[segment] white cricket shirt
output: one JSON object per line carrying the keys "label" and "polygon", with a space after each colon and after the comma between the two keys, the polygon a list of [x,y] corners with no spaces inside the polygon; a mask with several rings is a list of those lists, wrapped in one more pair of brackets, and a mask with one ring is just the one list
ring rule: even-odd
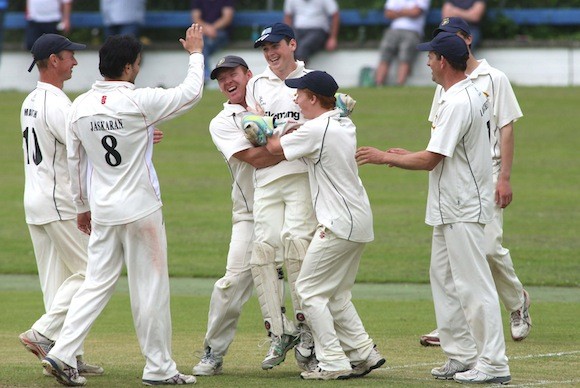
{"label": "white cricket shirt", "polygon": [[248,112],[242,105],[226,103],[223,104],[223,110],[210,122],[209,129],[212,139],[217,148],[222,154],[227,164],[233,179],[231,196],[233,204],[233,221],[236,222],[240,221],[253,220],[253,204],[254,194],[253,177],[255,168],[249,164],[238,159],[232,156],[238,152],[254,147],[246,138],[241,124],[242,116]]}
{"label": "white cricket shirt", "polygon": [[488,127],[491,107],[489,102],[475,86],[470,79],[466,78],[451,87],[441,95],[432,124],[431,138],[427,147],[428,151],[446,156],[429,174],[429,189],[425,222],[429,225],[434,226],[458,222],[476,222],[484,224],[489,223],[493,217],[493,190],[491,166],[491,158],[489,150]]}
{"label": "white cricket shirt", "polygon": [[358,169],[355,159],[357,144],[355,126],[350,118],[341,118],[339,110],[333,110],[306,122],[297,130],[281,137],[281,143],[285,157],[289,160],[303,158],[308,161],[309,178],[314,209],[318,222],[328,228],[340,238],[356,242],[371,242],[374,238],[372,212],[367,194],[358,174]]}
{"label": "white cricket shirt", "polygon": [[292,15],[293,18],[292,23],[294,28],[299,29],[322,29],[328,33],[330,30],[330,21],[332,15],[339,11],[338,3],[334,0],[285,0],[284,5],[284,13]]}
{"label": "white cricket shirt", "polygon": [[24,207],[27,224],[40,225],[60,220],[76,219],[76,210],[73,203],[67,161],[66,138],[66,118],[72,102],[61,89],[50,84],[38,81],[36,89],[27,96],[22,105],[20,118],[23,140],[25,182],[24,197]]}
{"label": "white cricket shirt", "polygon": [[[253,108],[259,104],[263,110],[266,116],[272,116],[277,120],[291,119],[300,122],[305,122],[299,107],[294,101],[296,89],[287,87],[284,82],[267,67],[264,72],[253,77],[248,83],[247,87],[246,100],[248,107]],[[283,161],[273,166],[257,169],[255,175],[255,187],[261,187],[283,176],[299,173],[303,173],[307,172],[307,167],[304,161],[300,160]],[[297,78],[301,77],[311,70],[304,69],[304,63],[300,61],[296,61],[298,67],[286,78]]]}
{"label": "white cricket shirt", "polygon": [[[117,225],[129,223],[151,214],[162,206],[157,177],[151,159],[153,143],[153,126],[184,113],[200,101],[203,87],[203,55],[195,53],[189,56],[189,65],[186,79],[178,86],[170,89],[154,88],[136,88],[133,83],[117,81],[98,81],[93,84],[92,89],[76,98],[72,105],[67,130],[67,147],[73,197],[79,213],[91,210],[92,220],[102,225]],[[86,163],[87,159],[92,167],[89,183],[87,179]]]}
{"label": "white cricket shirt", "polygon": [[[491,114],[489,135],[493,168],[493,173],[499,173],[501,165],[501,128],[513,121],[514,122],[523,116],[522,112],[510,82],[505,73],[489,65],[487,61],[484,59],[478,61],[479,65],[468,77],[472,80],[478,89],[483,92],[490,102],[493,109]],[[437,106],[437,101],[444,90],[438,85],[435,94],[429,118],[430,122],[434,114]]]}

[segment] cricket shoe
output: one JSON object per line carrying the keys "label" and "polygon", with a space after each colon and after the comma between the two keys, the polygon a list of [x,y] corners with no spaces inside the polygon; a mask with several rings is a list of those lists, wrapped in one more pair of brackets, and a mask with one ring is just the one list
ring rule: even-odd
{"label": "cricket shoe", "polygon": [[456,373],[453,379],[457,382],[461,383],[470,384],[508,384],[511,380],[511,375],[503,376],[492,376],[480,371],[475,369],[471,369],[464,372],[460,372]]}
{"label": "cricket shoe", "polygon": [[215,354],[211,352],[211,348],[207,347],[204,354],[201,358],[200,362],[193,367],[193,374],[197,376],[205,376],[218,375],[222,373],[223,357]]}
{"label": "cricket shoe", "polygon": [[437,379],[452,380],[456,374],[470,370],[470,367],[456,360],[452,359],[448,359],[448,360],[443,366],[431,369],[431,374]]}
{"label": "cricket shoe", "polygon": [[49,339],[33,329],[30,329],[25,332],[19,335],[19,339],[22,344],[26,349],[32,353],[42,361],[46,356],[54,345],[55,342]]}
{"label": "cricket shoe", "polygon": [[427,347],[428,346],[440,346],[439,334],[437,329],[436,329],[431,332],[420,337],[420,344]]}
{"label": "cricket shoe", "polygon": [[531,303],[529,295],[527,291],[523,290],[524,298],[524,302],[521,308],[512,312],[510,318],[510,328],[512,339],[515,341],[520,341],[526,338],[529,334],[531,330],[532,325],[532,321],[529,312],[529,308]]}
{"label": "cricket shoe", "polygon": [[104,374],[104,370],[101,366],[95,365],[90,364],[84,361],[84,360],[81,356],[77,356],[77,369],[80,375],[87,376],[99,376]]}
{"label": "cricket shoe", "polygon": [[54,356],[46,356],[42,361],[42,365],[45,370],[55,377],[60,384],[67,386],[85,386],[87,381],[85,377],[80,376],[77,369],[65,363]]}
{"label": "cricket shoe", "polygon": [[305,371],[312,370],[309,367],[309,363],[311,363],[312,358],[315,358],[314,341],[312,334],[307,325],[301,324],[300,327],[299,341],[294,349],[296,362],[300,369]]}
{"label": "cricket shoe", "polygon": [[262,363],[262,369],[266,370],[271,369],[276,366],[282,363],[285,359],[287,352],[291,349],[297,344],[299,340],[299,336],[295,336],[287,334],[283,334],[282,336],[271,335],[271,343],[270,348],[265,358]]}
{"label": "cricket shoe", "polygon": [[380,354],[375,345],[372,350],[370,354],[366,360],[356,364],[352,365],[352,377],[362,377],[366,375],[375,369],[379,368],[386,363],[386,359]]}
{"label": "cricket shoe", "polygon": [[343,380],[348,379],[352,377],[352,370],[347,370],[329,371],[323,370],[319,367],[312,371],[305,371],[300,374],[301,378],[305,380]]}
{"label": "cricket shoe", "polygon": [[176,385],[195,384],[196,380],[195,376],[178,373],[170,378],[163,380],[149,380],[143,379],[142,381],[143,385],[149,386],[164,385]]}

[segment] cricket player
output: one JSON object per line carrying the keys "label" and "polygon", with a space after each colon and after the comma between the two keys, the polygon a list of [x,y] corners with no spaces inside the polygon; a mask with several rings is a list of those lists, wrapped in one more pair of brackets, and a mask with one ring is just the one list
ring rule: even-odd
{"label": "cricket player", "polygon": [[312,71],[299,78],[286,79],[286,85],[297,90],[295,101],[308,121],[297,130],[283,136],[275,135],[267,141],[267,149],[275,155],[283,155],[289,161],[301,159],[307,163],[312,203],[314,207],[318,224],[315,234],[306,252],[301,271],[296,282],[296,288],[301,305],[314,338],[318,367],[301,373],[302,379],[325,380],[344,379],[363,376],[386,363],[365,329],[351,299],[351,294],[365,245],[374,239],[372,213],[368,197],[360,179],[354,156],[356,151],[356,128],[349,117],[341,117],[340,110],[335,109],[335,96],[338,86],[333,77],[323,71]]}
{"label": "cricket player", "polygon": [[212,139],[227,164],[233,179],[231,197],[233,202],[231,239],[227,259],[225,275],[214,284],[209,307],[207,330],[204,340],[204,353],[200,361],[193,369],[194,375],[216,375],[222,372],[223,359],[234,337],[242,307],[252,295],[253,287],[253,278],[250,265],[254,236],[253,208],[254,204],[254,173],[256,168],[263,168],[280,162],[284,157],[271,155],[264,147],[255,147],[245,136],[242,126],[242,117],[248,113],[246,101],[246,85],[253,75],[244,59],[233,55],[228,55],[219,60],[216,66],[210,73],[210,78],[217,81],[221,91],[228,100],[223,105],[223,109],[210,123],[209,128]]}
{"label": "cricket player", "polygon": [[406,169],[429,171],[429,187],[425,222],[433,227],[430,279],[441,346],[448,359],[443,366],[432,369],[431,374],[438,379],[451,379],[463,383],[485,383],[508,384],[511,379],[505,347],[499,302],[490,268],[485,258],[484,226],[493,220],[493,188],[488,133],[491,105],[487,99],[465,75],[469,53],[465,41],[454,34],[442,32],[431,41],[417,45],[418,51],[429,51],[427,63],[432,72],[432,79],[444,88],[432,124],[430,142],[424,151],[413,152],[395,147],[385,152],[371,147],[361,147],[355,156],[359,165],[368,163],[389,165]]}
{"label": "cricket player", "polygon": [[[512,192],[510,180],[514,153],[514,122],[523,116],[522,112],[507,76],[499,70],[489,65],[485,59],[477,60],[470,49],[472,38],[470,27],[462,18],[451,17],[444,19],[434,32],[434,36],[441,32],[455,33],[466,41],[470,52],[466,72],[479,90],[486,95],[492,107],[491,119],[488,133],[491,147],[493,181],[495,188],[494,220],[485,226],[486,255],[494,280],[499,297],[510,315],[510,328],[511,336],[514,341],[521,341],[529,335],[532,325],[531,317],[529,313],[530,297],[516,274],[509,250],[502,246],[503,234],[503,210],[512,202]],[[420,342],[425,346],[439,344],[438,334],[436,330],[421,337]],[[444,90],[438,84],[428,120],[433,121],[439,100]]]}
{"label": "cricket player", "polygon": [[[270,369],[284,361],[287,352],[298,343],[295,353],[299,367],[306,370],[314,355],[314,345],[295,291],[295,283],[300,271],[303,259],[316,227],[316,220],[310,199],[306,162],[300,160],[282,162],[270,167],[257,169],[255,175],[254,213],[255,235],[251,264],[254,281],[266,328],[271,339],[271,346],[262,364],[264,370]],[[246,101],[249,109],[255,110],[280,122],[290,120],[300,123],[305,122],[299,107],[294,101],[294,90],[285,85],[285,79],[301,77],[308,72],[303,62],[293,59],[297,44],[292,28],[282,23],[276,23],[265,28],[253,46],[261,49],[268,65],[264,72],[251,78],[247,86]],[[283,280],[282,261],[285,265],[294,309],[295,322],[288,320],[285,314],[283,288],[278,280]]]}
{"label": "cricket player", "polygon": [[[24,205],[26,220],[33,245],[45,308],[45,313],[25,332],[19,335],[20,342],[31,352],[42,360],[59,337],[71,300],[84,281],[87,264],[87,253],[88,237],[76,228],[76,212],[71,191],[66,154],[66,118],[70,109],[71,101],[62,90],[65,81],[71,79],[73,69],[78,63],[74,55],[76,51],[85,49],[86,45],[72,42],[59,34],[43,34],[32,47],[33,62],[27,71],[31,72],[35,65],[40,73],[36,89],[27,96],[22,105],[20,118],[22,128],[25,178]],[[96,375],[104,373],[103,368],[85,363],[82,359],[82,347],[76,357],[79,373],[86,375]]]}
{"label": "cricket player", "polygon": [[[87,379],[78,375],[77,364],[74,355],[95,321],[111,297],[124,264],[126,264],[132,311],[137,337],[146,362],[142,377],[143,385],[178,385],[196,383],[196,377],[179,373],[171,354],[171,326],[169,284],[167,261],[167,246],[158,179],[152,161],[153,125],[184,113],[200,101],[203,88],[203,40],[201,27],[193,23],[180,42],[189,55],[187,75],[181,84],[171,89],[151,88],[136,89],[134,83],[140,69],[142,44],[132,36],[110,36],[99,51],[99,69],[105,80],[95,82],[91,90],[79,96],[72,104],[67,125],[67,150],[72,192],[77,210],[77,222],[80,230],[90,234],[86,280],[73,298],[58,341],[42,362],[44,368],[56,377],[61,384],[72,386],[84,385]],[[92,170],[87,172],[89,162]]]}

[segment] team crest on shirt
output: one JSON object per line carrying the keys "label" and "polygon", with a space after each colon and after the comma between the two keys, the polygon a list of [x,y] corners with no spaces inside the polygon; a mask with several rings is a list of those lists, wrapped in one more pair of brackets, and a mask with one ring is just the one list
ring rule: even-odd
{"label": "team crest on shirt", "polygon": [[322,239],[324,239],[326,236],[324,229],[323,231],[322,229],[319,235],[319,238]]}
{"label": "team crest on shirt", "polygon": [[101,99],[101,103],[103,106],[106,102],[107,96],[102,96]]}

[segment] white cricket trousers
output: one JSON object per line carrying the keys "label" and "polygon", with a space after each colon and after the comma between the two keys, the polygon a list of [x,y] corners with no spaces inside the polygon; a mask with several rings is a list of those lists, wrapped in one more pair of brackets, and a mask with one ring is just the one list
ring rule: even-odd
{"label": "white cricket trousers", "polygon": [[84,281],[87,264],[87,256],[88,236],[78,230],[76,220],[57,221],[41,225],[28,224],[36,259],[45,308],[45,314],[33,324],[32,328],[51,340],[57,340],[66,316],[71,300]]}
{"label": "white cricket trousers", "polygon": [[[486,255],[492,274],[499,297],[508,312],[512,312],[519,309],[524,304],[523,285],[516,274],[510,251],[502,246],[503,238],[503,209],[496,204],[494,207],[494,217],[491,223],[485,226]],[[496,187],[499,173],[494,173],[493,177],[494,187]]]}
{"label": "white cricket trousers", "polygon": [[254,235],[254,221],[240,221],[233,224],[225,275],[214,284],[209,306],[207,330],[204,341],[204,348],[210,347],[213,354],[224,356],[233,340],[243,305],[248,301],[252,294],[253,288],[253,279],[250,264]]}
{"label": "white cricket trousers", "polygon": [[430,272],[430,279],[441,346],[447,357],[471,366],[480,371],[493,376],[509,376],[508,360],[505,354],[505,343],[498,297],[484,251],[484,224],[469,222],[459,222],[446,225],[435,226],[433,230]]}
{"label": "white cricket trousers", "polygon": [[178,373],[176,365],[171,356],[171,342],[172,330],[170,312],[170,294],[167,261],[167,246],[165,230],[161,208],[153,213],[137,221],[125,225],[105,226],[93,223],[88,249],[88,264],[85,282],[73,298],[59,339],[50,353],[74,368],[77,364],[75,356],[91,327],[112,296],[124,264],[126,264],[132,312],[137,337],[146,362],[142,379],[155,380],[168,379]]}
{"label": "white cricket trousers", "polygon": [[314,338],[316,355],[320,368],[327,371],[346,370],[351,369],[351,363],[358,363],[368,358],[374,346],[373,342],[365,330],[361,320],[353,304],[351,291],[354,285],[363,250],[366,244],[341,239],[321,224],[317,229],[309,246],[296,284],[296,288],[307,322],[311,329]]}

